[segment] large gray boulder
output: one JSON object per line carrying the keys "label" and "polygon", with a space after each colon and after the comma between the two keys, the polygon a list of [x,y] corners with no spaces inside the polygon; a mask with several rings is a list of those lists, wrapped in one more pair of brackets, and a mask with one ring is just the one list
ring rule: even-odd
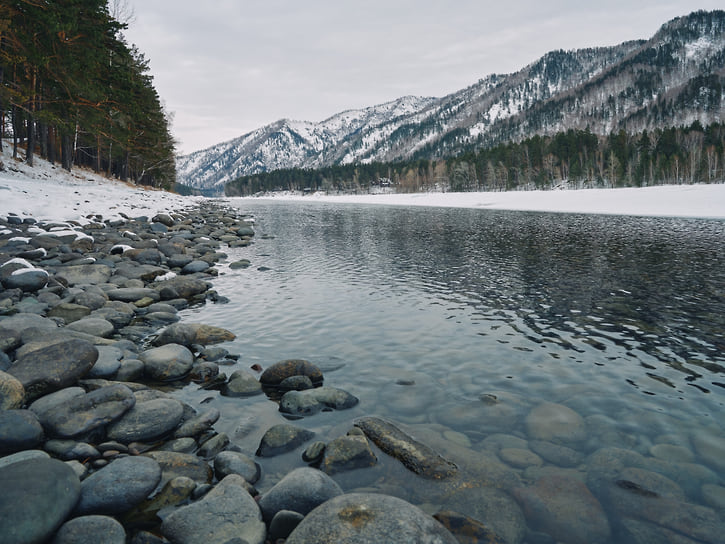
{"label": "large gray boulder", "polygon": [[205,544],[213,542],[245,542],[249,544],[263,544],[266,537],[266,528],[263,522],[259,507],[245,488],[245,481],[240,475],[229,475],[220,482],[201,500],[176,510],[166,517],[161,526],[161,531],[164,536],[176,544]]}
{"label": "large gray boulder", "polygon": [[399,498],[380,494],[354,493],[339,496],[328,501],[311,511],[292,532],[286,542],[288,544],[302,544],[312,542],[320,544],[377,544],[383,542],[395,542],[437,544],[458,544],[456,538],[436,520],[415,506]]}
{"label": "large gray boulder", "polygon": [[324,502],[343,493],[339,485],[326,474],[316,469],[308,467],[302,467],[294,470],[288,474],[261,497],[258,503],[265,521],[270,522],[276,513],[282,510],[290,510],[305,515]]}
{"label": "large gray boulder", "polygon": [[35,458],[0,467],[0,480],[3,490],[0,494],[0,538],[5,542],[16,544],[32,544],[42,542],[49,538],[68,517],[75,506],[80,495],[80,481],[74,471],[64,462],[53,459]]}

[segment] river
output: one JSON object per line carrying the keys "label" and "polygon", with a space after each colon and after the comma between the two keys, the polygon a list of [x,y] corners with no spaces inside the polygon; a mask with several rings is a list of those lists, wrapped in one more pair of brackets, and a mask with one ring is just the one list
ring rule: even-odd
{"label": "river", "polygon": [[[229,259],[214,282],[216,291],[230,299],[229,304],[208,304],[184,311],[184,319],[222,326],[236,332],[237,340],[223,347],[241,355],[237,368],[264,367],[287,358],[307,358],[323,367],[326,384],[357,395],[361,402],[350,410],[322,413],[293,422],[318,433],[316,439],[328,441],[347,432],[355,418],[368,414],[386,417],[459,464],[469,487],[495,487],[510,496],[552,474],[584,482],[602,504],[612,530],[612,543],[632,528],[609,494],[599,489],[602,473],[642,489],[659,485],[658,496],[672,481],[677,501],[706,508],[724,508],[725,460],[717,460],[725,445],[725,221],[298,202],[244,200],[236,205],[256,219],[256,239],[251,247],[227,250]],[[432,484],[408,472],[378,449],[379,466],[334,476],[346,491],[371,490],[397,495],[429,510],[490,501],[484,497],[462,500],[461,485]],[[262,433],[272,424],[287,421],[266,396],[232,400],[190,385],[179,393],[184,399],[207,402],[223,412],[216,429],[225,431],[242,450],[253,455]],[[259,489],[266,489],[291,467],[304,465],[299,452],[260,461],[265,475]],[[557,532],[545,522],[527,513],[527,539]],[[242,257],[251,260],[250,268],[232,271],[227,264]],[[516,531],[507,525],[498,530],[516,541]],[[602,457],[620,456],[603,471]],[[631,468],[628,478],[611,474]],[[662,524],[650,514],[645,524]]]}

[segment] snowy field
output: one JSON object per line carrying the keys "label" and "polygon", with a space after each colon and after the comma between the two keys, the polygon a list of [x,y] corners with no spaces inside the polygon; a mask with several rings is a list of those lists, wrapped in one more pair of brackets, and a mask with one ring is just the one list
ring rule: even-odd
{"label": "snowy field", "polygon": [[[535,211],[592,213],[655,216],[725,218],[725,184],[708,185],[686,185],[643,188],[570,190],[515,192],[387,194],[367,195],[327,195],[319,193],[308,195],[282,193],[272,197],[276,199],[393,205],[481,208]],[[89,222],[88,216],[99,214],[105,219],[120,217],[121,213],[131,216],[148,215],[185,208],[198,202],[202,197],[183,197],[165,192],[146,189],[108,179],[83,169],[75,169],[70,174],[57,165],[53,166],[36,157],[36,166],[32,168],[11,158],[10,145],[5,145],[0,159],[5,167],[0,173],[0,215],[11,213],[45,220]]]}
{"label": "snowy field", "polygon": [[509,210],[655,216],[725,218],[725,184],[707,185],[674,185],[638,188],[569,190],[494,192],[390,194],[352,195],[327,195],[320,193],[305,195],[290,193],[282,193],[266,198],[347,203],[364,203],[390,205],[478,208]]}

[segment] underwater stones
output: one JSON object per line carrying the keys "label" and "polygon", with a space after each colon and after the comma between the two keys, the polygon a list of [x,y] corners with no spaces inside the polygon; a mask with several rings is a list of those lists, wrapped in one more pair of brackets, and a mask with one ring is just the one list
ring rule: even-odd
{"label": "underwater stones", "polygon": [[540,478],[532,487],[514,489],[514,496],[521,505],[527,519],[532,526],[549,534],[556,540],[573,544],[591,544],[608,542],[611,532],[607,517],[600,503],[591,493],[584,483],[575,478],[551,475]]}
{"label": "underwater stones", "polygon": [[335,497],[314,509],[304,519],[292,532],[287,540],[287,544],[300,544],[310,542],[316,542],[322,544],[336,544],[342,542],[349,544],[376,544],[382,542],[425,542],[429,544],[458,544],[454,536],[437,521],[415,506],[399,498],[381,494],[352,493]]}
{"label": "underwater stones", "polygon": [[455,536],[459,544],[475,544],[484,542],[490,544],[505,544],[505,541],[488,528],[482,523],[468,516],[449,510],[442,510],[432,516]]}
{"label": "underwater stones", "polygon": [[700,431],[692,434],[691,438],[693,446],[702,459],[711,467],[719,471],[725,471],[725,439],[722,435],[715,432],[710,432]]}
{"label": "underwater stones", "polygon": [[3,483],[3,492],[0,496],[0,531],[3,541],[16,544],[29,544],[45,542],[67,518],[76,504],[80,495],[80,481],[72,469],[60,460],[43,458],[33,458],[5,466],[0,468],[0,479]]}
{"label": "underwater stones", "polygon": [[248,483],[252,484],[256,483],[260,476],[261,470],[259,465],[252,459],[246,455],[240,452],[230,451],[221,451],[214,459],[214,472],[217,479],[221,480],[225,477],[231,474],[236,474],[244,478]]}
{"label": "underwater stones", "polygon": [[178,544],[205,544],[211,542],[245,542],[249,544],[263,544],[266,536],[266,528],[262,520],[260,510],[255,501],[246,490],[241,476],[231,475],[223,479],[201,500],[173,511],[166,517],[161,525],[161,533],[171,541]]}
{"label": "underwater stones", "polygon": [[223,396],[232,397],[246,397],[256,395],[262,393],[262,386],[254,375],[244,370],[237,370],[231,374],[228,381],[222,385],[220,392]]}
{"label": "underwater stones", "polygon": [[256,455],[262,457],[272,457],[292,450],[314,437],[315,433],[302,428],[287,424],[277,424],[267,430],[261,440]]}
{"label": "underwater stones", "polygon": [[170,325],[159,334],[153,343],[159,346],[172,343],[186,346],[197,344],[205,346],[233,340],[237,337],[233,333],[223,328],[197,323],[176,323]]}
{"label": "underwater stones", "polygon": [[426,478],[435,479],[443,479],[451,476],[457,472],[456,465],[442,457],[429,447],[419,442],[389,422],[376,417],[366,417],[355,420],[354,425],[362,430],[369,439],[373,442],[384,452],[399,460],[409,470]]}
{"label": "underwater stones", "polygon": [[573,410],[563,405],[545,402],[533,408],[527,416],[525,422],[528,434],[533,439],[558,443],[569,444],[582,442],[586,437],[586,427],[583,418]]}
{"label": "underwater stones", "polygon": [[343,493],[339,485],[326,474],[316,469],[308,467],[303,467],[291,471],[278,482],[266,493],[260,499],[258,503],[265,521],[271,521],[275,514],[282,510],[290,510],[305,515],[324,502]]}
{"label": "underwater stones", "polygon": [[330,475],[340,472],[373,466],[377,463],[377,459],[364,435],[351,434],[334,439],[326,445],[324,452],[324,456],[320,465],[321,470]]}
{"label": "underwater stones", "polygon": [[332,387],[324,386],[322,387],[300,391],[293,390],[286,393],[281,397],[279,411],[291,415],[301,415],[303,416],[312,415],[322,410],[341,410],[350,408],[358,404],[359,400],[358,398],[343,390]]}
{"label": "underwater stones", "polygon": [[307,376],[315,386],[322,383],[323,379],[322,371],[315,365],[306,360],[300,359],[290,359],[277,362],[266,369],[262,374],[259,380],[263,386],[270,387],[279,386],[284,380],[293,376]]}

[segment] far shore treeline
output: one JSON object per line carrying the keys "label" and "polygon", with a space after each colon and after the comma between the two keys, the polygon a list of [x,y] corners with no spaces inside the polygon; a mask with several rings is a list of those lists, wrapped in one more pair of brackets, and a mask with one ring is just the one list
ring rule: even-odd
{"label": "far shore treeline", "polygon": [[704,127],[697,120],[688,127],[674,127],[630,134],[622,130],[600,137],[587,130],[568,130],[549,136],[535,136],[522,141],[468,152],[454,158],[434,160],[422,159],[401,162],[339,165],[318,169],[286,169],[241,177],[225,185],[226,196],[249,196],[260,192],[283,191],[314,191],[367,192],[390,185],[397,192],[415,192],[437,190],[464,191],[493,191],[547,189],[560,187],[577,188],[604,187],[636,187],[667,184],[723,182],[725,175],[725,125],[717,123]]}
{"label": "far shore treeline", "polygon": [[111,14],[107,0],[60,0],[49,2],[30,0],[1,0],[0,5],[0,131],[3,136],[12,134],[13,155],[18,157],[18,146],[27,149],[25,161],[32,164],[35,153],[52,162],[58,162],[69,171],[74,165],[90,167],[100,173],[156,187],[172,188],[175,178],[174,142],[170,133],[169,119],[153,86],[148,64],[142,53],[126,42],[122,33],[127,25]]}

